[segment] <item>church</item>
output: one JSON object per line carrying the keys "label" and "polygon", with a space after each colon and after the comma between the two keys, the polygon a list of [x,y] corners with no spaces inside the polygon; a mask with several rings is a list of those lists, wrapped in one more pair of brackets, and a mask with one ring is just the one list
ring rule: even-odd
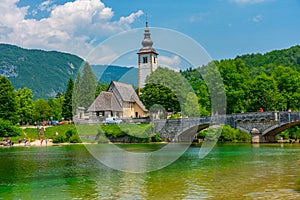
{"label": "church", "polygon": [[90,119],[97,117],[101,117],[106,118],[106,117],[129,118],[138,118],[150,116],[148,111],[140,100],[138,96],[141,90],[145,85],[146,77],[156,70],[158,66],[158,54],[153,47],[153,41],[151,40],[149,27],[148,26],[148,21],[146,21],[146,27],[144,31],[144,38],[142,41],[142,48],[138,52],[138,93],[137,95],[132,85],[120,82],[115,81],[111,81],[111,82],[107,91],[102,91],[88,109]]}

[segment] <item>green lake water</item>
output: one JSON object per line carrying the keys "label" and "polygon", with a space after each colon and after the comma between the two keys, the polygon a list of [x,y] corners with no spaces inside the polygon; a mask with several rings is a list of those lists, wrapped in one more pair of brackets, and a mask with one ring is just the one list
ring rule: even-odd
{"label": "green lake water", "polygon": [[[300,199],[300,193],[295,182],[300,172],[300,166],[297,162],[300,158],[300,144],[262,144],[258,145],[244,144],[217,144],[211,152],[202,160],[197,157],[200,147],[194,146],[190,147],[186,153],[175,162],[167,167],[160,170],[141,174],[126,173],[111,169],[100,163],[89,154],[84,145],[75,145],[44,147],[22,147],[0,148],[0,199],[165,199],[283,199]],[[158,148],[160,145],[143,144],[119,145],[130,150],[141,151]]]}

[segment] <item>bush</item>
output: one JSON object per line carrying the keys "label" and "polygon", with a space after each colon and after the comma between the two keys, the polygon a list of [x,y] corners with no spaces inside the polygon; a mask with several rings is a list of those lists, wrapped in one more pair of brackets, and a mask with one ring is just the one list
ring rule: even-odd
{"label": "bush", "polygon": [[64,134],[59,135],[55,137],[54,136],[53,143],[63,143],[67,142],[74,143],[81,143],[81,140],[77,134],[76,130],[74,129],[69,129],[71,130],[67,130]]}
{"label": "bush", "polygon": [[62,143],[67,142],[67,137],[66,139],[65,135],[58,135],[60,136],[56,136],[53,140],[53,143]]}
{"label": "bush", "polygon": [[77,132],[73,129],[69,129],[71,130],[67,130],[65,134],[67,139],[71,138],[74,134],[75,136]]}
{"label": "bush", "polygon": [[151,141],[154,142],[161,142],[164,140],[157,134],[156,134],[152,136]]}
{"label": "bush", "polygon": [[176,113],[175,114],[171,114],[170,118],[168,119],[177,119],[181,117],[180,114]]}
{"label": "bush", "polygon": [[0,137],[11,137],[20,136],[22,131],[21,129],[14,126],[11,121],[5,120],[0,118]]}
{"label": "bush", "polygon": [[69,142],[72,143],[81,143],[81,140],[77,134],[76,135],[72,135],[69,139]]}
{"label": "bush", "polygon": [[[225,125],[222,127],[222,131],[218,141],[225,142],[234,142],[241,141],[245,142],[246,141],[250,141],[251,137],[251,135],[245,132],[238,129],[233,128],[227,125]],[[212,130],[208,132],[208,128],[204,130],[200,131],[197,136],[197,138],[204,139],[205,137],[205,140],[213,141],[217,139],[216,137],[217,137],[215,130]]]}

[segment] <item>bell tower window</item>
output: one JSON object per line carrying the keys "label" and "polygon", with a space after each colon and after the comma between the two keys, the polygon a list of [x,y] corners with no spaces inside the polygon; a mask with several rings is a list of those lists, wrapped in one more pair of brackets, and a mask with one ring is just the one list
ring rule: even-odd
{"label": "bell tower window", "polygon": [[143,63],[148,63],[148,57],[143,57]]}

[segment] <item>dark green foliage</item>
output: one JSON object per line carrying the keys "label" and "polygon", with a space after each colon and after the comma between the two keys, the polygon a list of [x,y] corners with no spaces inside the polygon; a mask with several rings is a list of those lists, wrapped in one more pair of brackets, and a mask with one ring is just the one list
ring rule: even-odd
{"label": "dark green foliage", "polygon": [[296,45],[288,49],[279,50],[275,50],[262,55],[263,54],[249,54],[237,57],[243,59],[247,67],[251,69],[252,73],[250,73],[254,76],[262,72],[266,72],[264,73],[269,74],[273,71],[274,67],[274,66],[278,66],[280,65],[285,66],[289,66],[298,71],[300,71],[300,46]]}
{"label": "dark green foliage", "polygon": [[11,137],[20,136],[22,131],[21,130],[21,129],[14,126],[11,121],[2,119],[0,117],[0,137]]}
{"label": "dark green foliage", "polygon": [[0,75],[0,118],[11,121],[12,123],[16,123],[18,120],[19,116],[17,116],[17,106],[15,94],[14,89],[10,81],[4,76]]}
{"label": "dark green foliage", "polygon": [[196,117],[200,115],[199,111],[201,110],[198,105],[198,99],[193,90],[191,86],[185,78],[179,73],[174,71],[167,68],[163,68],[159,67],[156,71],[146,78],[146,83],[145,87],[141,90],[141,94],[140,98],[145,105],[147,109],[151,109],[154,104],[162,106],[167,112],[181,112],[182,116]]}
{"label": "dark green foliage", "polygon": [[53,143],[63,143],[67,142],[66,136],[64,135],[60,135],[54,138],[53,139]]}
{"label": "dark green foliage", "polygon": [[[300,57],[300,46],[295,46],[288,49],[272,51],[263,55],[261,54],[252,54],[240,56],[234,59],[223,60],[214,62],[218,69],[222,77],[226,94],[227,114],[243,112],[256,112],[261,106],[265,111],[286,110],[290,109],[296,111],[300,109]],[[207,65],[196,69],[191,69],[181,72],[193,88],[198,98],[199,105],[201,105],[200,110],[203,109],[207,111],[211,111],[211,102],[217,102],[218,98],[210,102],[210,98],[208,94],[208,90],[205,84],[211,80],[205,80],[202,71],[207,71],[208,67],[211,63]],[[214,89],[222,86],[215,84]]]}
{"label": "dark green foliage", "polygon": [[73,116],[74,112],[75,114],[75,110],[73,111],[72,103],[72,99],[74,83],[72,78],[70,78],[67,85],[66,92],[64,96],[64,100],[62,108],[62,116],[63,116],[65,120],[72,120]]}
{"label": "dark green foliage", "polygon": [[63,95],[59,95],[52,99],[53,98],[48,99],[48,103],[51,108],[51,114],[53,118],[53,120],[61,120],[62,118],[62,109],[64,101],[64,97]]}
{"label": "dark green foliage", "polygon": [[101,130],[107,137],[118,138],[116,137],[121,137],[126,135],[126,133],[120,129],[119,125],[115,124],[111,124],[107,125],[101,125]]}
{"label": "dark green foliage", "polygon": [[33,118],[32,118],[34,110],[34,106],[33,95],[31,90],[27,88],[23,88],[21,89],[19,88],[16,92],[17,113],[17,114],[20,118],[20,122],[24,124],[29,123],[33,123]]}
{"label": "dark green foliage", "polygon": [[46,100],[42,99],[38,99],[35,103],[34,112],[34,117],[36,121],[41,121],[39,122],[50,120],[51,115],[52,117],[52,112],[51,108]]}
{"label": "dark green foliage", "polygon": [[128,136],[129,140],[129,142],[139,142],[146,143],[150,141],[150,136],[153,130],[153,125],[149,124],[138,124],[140,125],[132,124],[119,124],[121,125],[113,124],[109,124],[107,125],[101,125],[101,129],[98,132],[98,137],[101,138],[101,143],[108,141],[104,138],[118,138],[126,136]]}
{"label": "dark green foliage", "polygon": [[284,139],[290,139],[288,138],[298,140],[300,139],[300,126],[297,126],[287,129],[279,134],[278,136],[278,140],[282,137]]}
{"label": "dark green foliage", "polygon": [[15,88],[21,88],[26,87],[31,89],[33,93],[35,99],[40,98],[45,98],[54,97],[56,93],[63,92],[70,76],[74,78],[77,72],[83,61],[82,59],[77,56],[70,54],[53,51],[33,50],[24,49],[16,46],[5,44],[0,44],[0,71],[8,71],[9,78]]}
{"label": "dark green foliage", "polygon": [[153,135],[151,138],[151,142],[161,142],[164,140],[157,134]]}
{"label": "dark green foliage", "polygon": [[100,93],[100,92],[104,91],[108,91],[107,90],[109,86],[109,84],[103,82],[99,82],[96,88],[95,97],[96,98]]}
{"label": "dark green foliage", "polygon": [[279,109],[278,106],[280,95],[276,82],[272,76],[268,76],[264,73],[263,73],[259,75],[251,82],[251,84],[249,88],[249,95],[248,110],[246,111],[257,112],[261,107],[266,111],[272,111],[276,109]]}
{"label": "dark green foliage", "polygon": [[170,89],[165,86],[159,84],[149,83],[141,90],[142,94],[140,96],[141,101],[143,102],[147,109],[150,109],[155,104],[163,106],[167,111],[178,112],[180,111],[180,107],[179,102],[176,96]]}
{"label": "dark green foliage", "polygon": [[74,128],[69,129],[71,128],[69,128],[66,132],[62,132],[58,134],[60,135],[54,137],[53,139],[53,143],[64,143],[68,142],[73,143],[81,143],[81,141],[76,130],[74,126],[70,126]]}
{"label": "dark green foliage", "polygon": [[278,90],[281,92],[280,99],[280,104],[284,110],[292,109],[293,110],[299,110],[300,106],[299,98],[300,96],[300,73],[297,71],[289,67],[277,66],[272,73],[272,75],[276,81]]}
{"label": "dark green foliage", "polygon": [[[251,137],[251,135],[238,129],[235,129],[229,126],[225,125],[222,127],[222,131],[220,136],[218,139],[218,141],[225,142],[246,142],[250,141]],[[198,133],[197,138],[204,139],[210,141],[216,140],[217,136],[216,132],[217,130],[208,129],[204,129]]]}
{"label": "dark green foliage", "polygon": [[82,72],[82,76],[79,74],[77,75],[75,84],[74,88],[73,99],[73,106],[76,110],[77,107],[83,107],[87,109],[88,109],[90,105],[91,105],[95,98],[96,89],[98,81],[92,70],[90,66],[86,61],[83,66]]}

